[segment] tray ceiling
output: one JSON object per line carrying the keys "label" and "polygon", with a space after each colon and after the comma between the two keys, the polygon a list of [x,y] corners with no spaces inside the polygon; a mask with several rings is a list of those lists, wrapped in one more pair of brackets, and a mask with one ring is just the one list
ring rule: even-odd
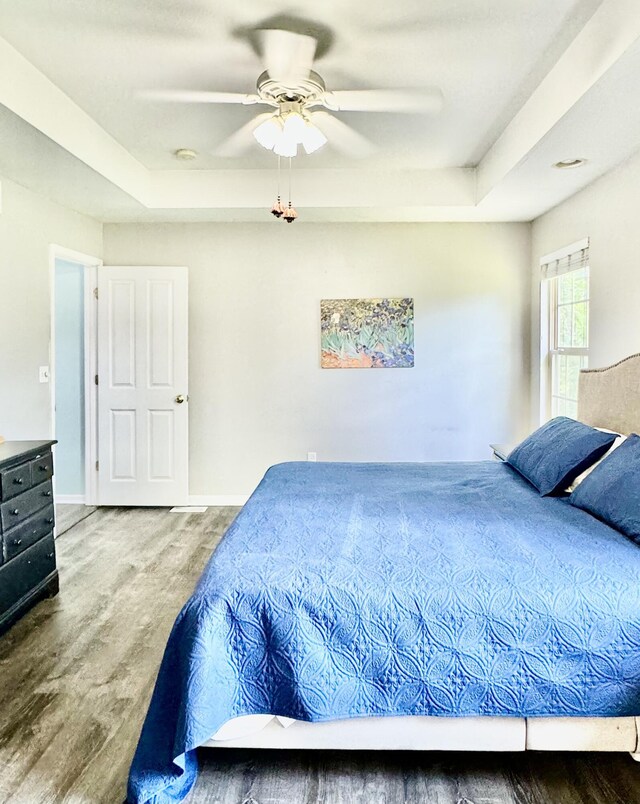
{"label": "tray ceiling", "polygon": [[[407,215],[423,219],[529,219],[599,176],[635,149],[631,137],[618,136],[607,151],[607,124],[586,97],[616,73],[614,117],[632,130],[627,107],[640,77],[635,54],[640,27],[639,11],[627,0],[429,0],[403,0],[394,4],[327,0],[314,8],[305,24],[322,32],[316,68],[332,89],[440,86],[446,103],[440,116],[349,113],[340,117],[375,143],[377,153],[364,159],[349,159],[330,148],[295,159],[298,189],[308,207],[343,210],[335,219],[368,219]],[[81,173],[94,191],[82,210],[104,219],[165,216],[203,218],[205,209],[228,210],[230,219],[249,217],[272,200],[274,156],[257,145],[239,160],[214,156],[215,147],[256,113],[255,107],[162,104],[137,97],[138,90],[175,88],[251,92],[262,68],[245,32],[274,16],[300,26],[288,7],[266,0],[238,3],[195,0],[112,0],[87,4],[86,0],[0,0],[0,136],[6,148],[0,166],[5,174],[76,208],[83,208]],[[588,167],[563,178],[549,173],[549,161],[575,156],[589,158]],[[568,114],[592,135],[575,138],[560,124]],[[172,155],[180,147],[196,149],[199,158],[187,166]],[[57,159],[74,186],[73,199],[66,198]],[[42,171],[29,170],[23,141],[38,158]],[[546,185],[546,198],[539,197],[531,174]],[[103,183],[104,206],[94,188]],[[216,182],[224,189],[226,199],[215,194]],[[16,151],[7,157],[8,140]],[[590,55],[586,66],[580,52]]]}

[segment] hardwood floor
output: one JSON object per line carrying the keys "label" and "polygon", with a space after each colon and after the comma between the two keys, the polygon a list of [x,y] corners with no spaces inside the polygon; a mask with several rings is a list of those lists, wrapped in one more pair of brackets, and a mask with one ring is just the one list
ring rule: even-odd
{"label": "hardwood floor", "polygon": [[[100,509],[57,539],[62,591],[57,598],[43,602],[0,639],[0,803],[5,804],[121,804],[128,769],[164,645],[174,619],[211,552],[238,509],[220,507],[203,514],[171,514],[165,509]],[[217,751],[201,750],[202,772],[188,804],[439,804],[640,804],[640,767],[628,755],[530,754],[458,754]]]}
{"label": "hardwood floor", "polygon": [[87,517],[98,509],[94,506],[89,506],[77,504],[61,504],[57,503],[55,512],[56,524],[56,532],[58,537]]}
{"label": "hardwood floor", "polygon": [[43,602],[0,639],[0,801],[20,804],[122,802],[128,768],[167,636],[181,605],[188,596],[213,548],[237,510],[222,507],[203,514],[171,514],[165,509],[101,509],[56,540],[62,590],[57,597]]}

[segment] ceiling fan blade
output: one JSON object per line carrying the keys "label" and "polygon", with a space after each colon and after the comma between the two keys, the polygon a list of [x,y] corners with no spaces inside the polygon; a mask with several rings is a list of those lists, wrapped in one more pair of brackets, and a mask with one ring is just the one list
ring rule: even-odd
{"label": "ceiling fan blade", "polygon": [[371,142],[345,123],[327,112],[318,111],[311,114],[312,123],[327,137],[330,145],[343,154],[353,157],[365,157],[374,153],[375,147]]}
{"label": "ceiling fan blade", "polygon": [[295,85],[298,80],[308,78],[316,51],[317,41],[313,37],[285,30],[273,29],[265,29],[258,32],[260,48],[263,63],[271,79],[286,84]]}
{"label": "ceiling fan blade", "polygon": [[327,92],[324,97],[326,107],[334,111],[390,112],[397,113],[436,113],[440,111],[444,101],[442,92],[437,88],[432,89],[398,90],[347,90],[343,91]]}
{"label": "ceiling fan blade", "polygon": [[260,98],[256,95],[237,93],[205,91],[179,90],[148,90],[137,93],[138,97],[153,101],[191,103],[230,104],[240,104],[249,105],[262,102]]}
{"label": "ceiling fan blade", "polygon": [[253,131],[264,121],[272,117],[272,112],[264,112],[256,116],[229,137],[213,150],[213,154],[220,157],[237,157],[249,150],[252,146],[257,144],[253,136]]}

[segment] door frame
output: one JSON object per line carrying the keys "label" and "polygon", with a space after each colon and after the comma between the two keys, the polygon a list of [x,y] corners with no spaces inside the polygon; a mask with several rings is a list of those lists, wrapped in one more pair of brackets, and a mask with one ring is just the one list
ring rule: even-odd
{"label": "door frame", "polygon": [[57,501],[62,502],[91,505],[98,505],[97,465],[98,457],[97,435],[98,415],[98,399],[95,379],[97,375],[97,272],[103,261],[95,256],[89,255],[52,243],[49,248],[50,333],[49,346],[50,438],[55,439],[56,426],[55,417],[55,276],[56,260],[64,260],[84,266],[84,381],[85,403],[85,494],[77,497],[58,496]]}

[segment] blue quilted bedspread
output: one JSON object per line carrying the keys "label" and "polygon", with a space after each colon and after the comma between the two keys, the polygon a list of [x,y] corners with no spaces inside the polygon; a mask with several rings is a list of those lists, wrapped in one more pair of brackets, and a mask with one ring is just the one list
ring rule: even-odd
{"label": "blue quilted bedspread", "polygon": [[196,749],[232,716],[272,713],[309,721],[372,715],[503,716],[627,716],[640,714],[640,548],[619,533],[561,499],[544,498],[505,463],[485,462],[469,464],[367,464],[287,463],[271,468],[216,550],[193,595],[179,615],[170,637],[130,774],[128,801],[158,804],[184,799],[196,777]]}

